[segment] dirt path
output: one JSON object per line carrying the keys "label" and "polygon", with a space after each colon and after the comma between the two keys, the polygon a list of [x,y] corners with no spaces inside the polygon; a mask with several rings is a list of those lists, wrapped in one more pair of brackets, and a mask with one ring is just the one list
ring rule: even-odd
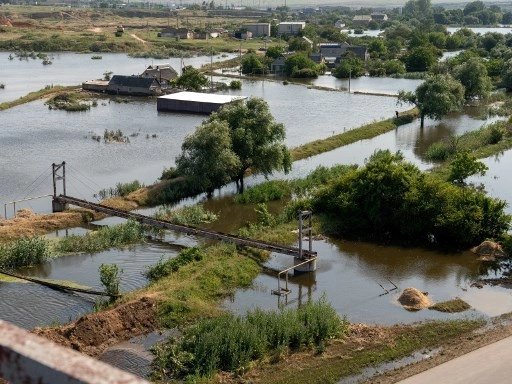
{"label": "dirt path", "polygon": [[143,44],[147,43],[147,41],[142,39],[136,35],[134,34],[130,34],[131,38],[132,37]]}

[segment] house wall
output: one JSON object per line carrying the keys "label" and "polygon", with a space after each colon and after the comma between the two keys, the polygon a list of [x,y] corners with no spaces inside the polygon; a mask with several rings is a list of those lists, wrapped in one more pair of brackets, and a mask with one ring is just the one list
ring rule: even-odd
{"label": "house wall", "polygon": [[266,36],[270,36],[271,30],[271,28],[270,23],[246,23],[248,24],[244,24],[244,28],[253,33],[253,37]]}
{"label": "house wall", "polygon": [[300,32],[305,27],[305,23],[303,22],[298,22],[296,23],[280,23],[278,26],[278,33],[281,34],[287,35],[296,34]]}

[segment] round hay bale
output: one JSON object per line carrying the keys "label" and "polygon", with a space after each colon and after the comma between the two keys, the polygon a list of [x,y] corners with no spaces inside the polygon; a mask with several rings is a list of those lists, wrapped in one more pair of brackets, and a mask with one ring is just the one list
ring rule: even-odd
{"label": "round hay bale", "polygon": [[479,256],[483,260],[487,260],[491,261],[501,257],[506,257],[507,255],[503,250],[501,245],[497,243],[487,240],[482,242],[479,246],[472,248],[471,251]]}
{"label": "round hay bale", "polygon": [[428,307],[432,304],[430,299],[428,298],[426,294],[422,292],[415,288],[406,288],[401,294],[398,299],[398,302],[406,309],[412,311],[417,311]]}

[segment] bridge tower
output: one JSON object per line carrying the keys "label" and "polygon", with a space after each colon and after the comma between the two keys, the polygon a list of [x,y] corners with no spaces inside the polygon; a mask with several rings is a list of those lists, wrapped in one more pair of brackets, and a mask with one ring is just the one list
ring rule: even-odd
{"label": "bridge tower", "polygon": [[[298,215],[299,229],[298,227],[299,237],[299,255],[294,257],[294,265],[300,264],[294,268],[294,272],[312,272],[316,271],[317,267],[316,262],[316,257],[306,256],[303,251],[305,247],[304,246],[304,242],[307,241],[308,243],[309,256],[312,252],[312,211],[299,211]],[[314,259],[309,263],[303,264],[303,262],[309,259]]]}
{"label": "bridge tower", "polygon": [[67,204],[61,202],[57,200],[57,185],[58,181],[62,181],[62,195],[66,195],[65,171],[65,163],[64,160],[61,164],[57,164],[53,163],[52,165],[53,183],[53,189],[52,212],[62,212],[67,208]]}

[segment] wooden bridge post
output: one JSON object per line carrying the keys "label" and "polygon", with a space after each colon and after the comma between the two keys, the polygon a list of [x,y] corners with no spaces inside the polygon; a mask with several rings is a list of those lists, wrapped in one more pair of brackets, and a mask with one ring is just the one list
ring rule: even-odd
{"label": "wooden bridge post", "polygon": [[[61,164],[57,164],[53,163],[52,165],[53,183],[53,193],[52,208],[52,212],[62,212],[67,208],[67,204],[60,202],[57,198],[57,181],[62,180],[62,185],[63,195],[66,195],[65,171],[65,160]],[[58,172],[61,171],[61,173]]]}

